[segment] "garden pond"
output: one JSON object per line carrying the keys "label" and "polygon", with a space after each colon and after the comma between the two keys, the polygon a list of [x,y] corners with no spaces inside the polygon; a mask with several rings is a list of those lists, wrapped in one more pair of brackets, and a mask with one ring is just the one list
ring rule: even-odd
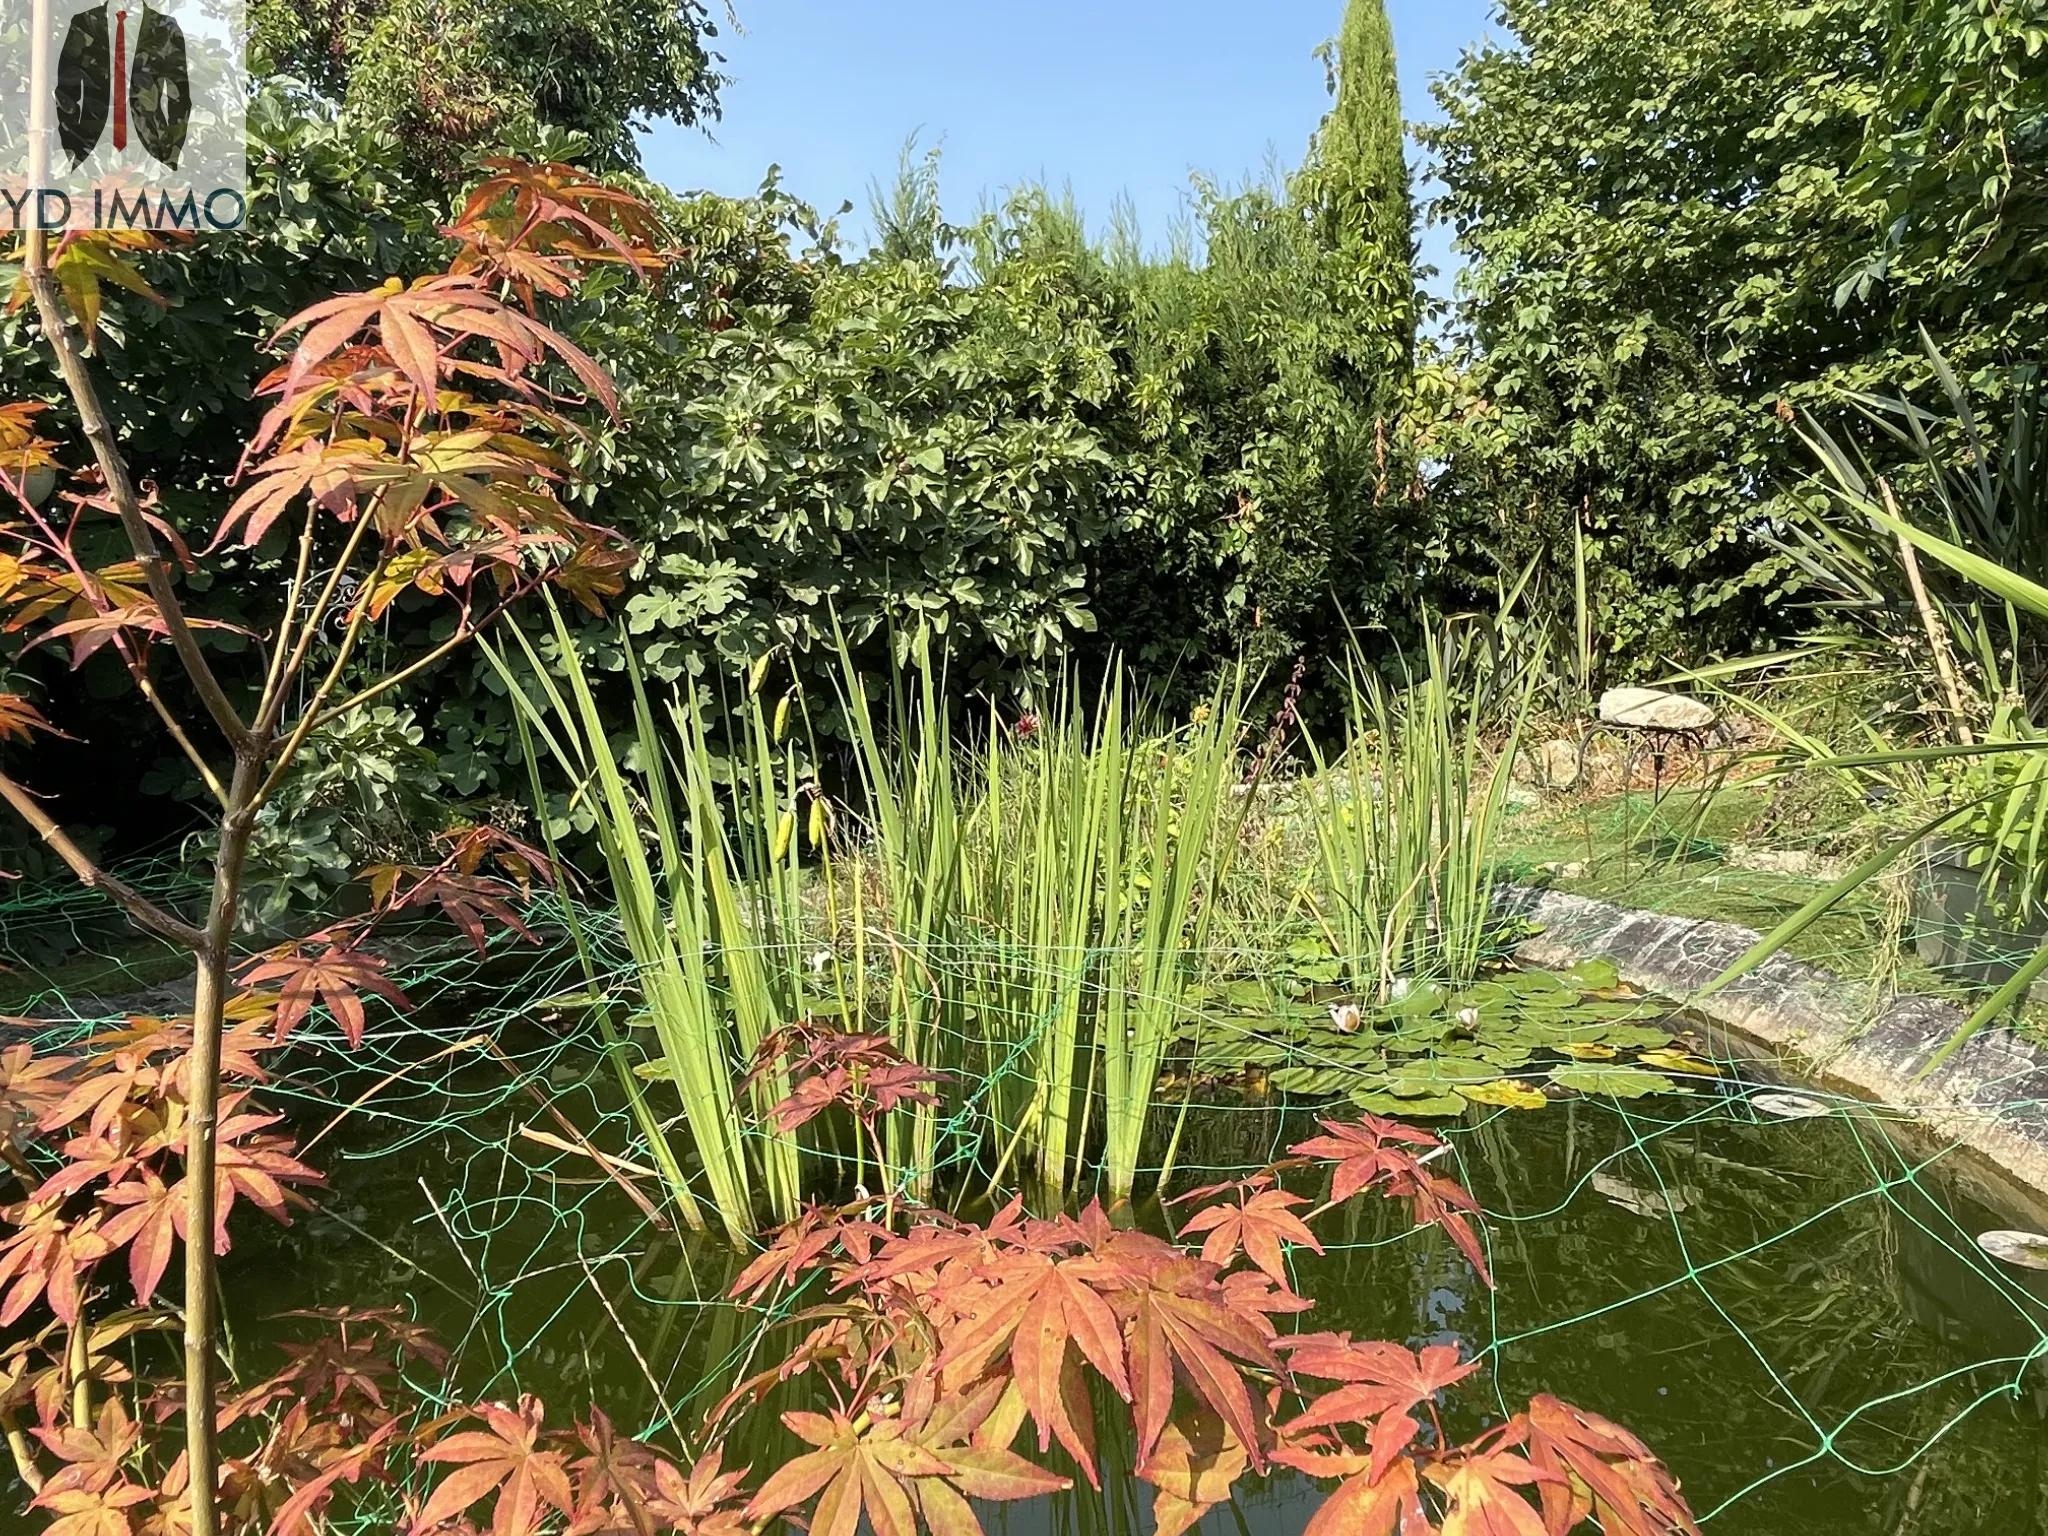
{"label": "garden pond", "polygon": [[[1408,1228],[1405,1207],[1357,1202],[1320,1223],[1326,1254],[1295,1253],[1297,1289],[1317,1302],[1312,1326],[1459,1348],[1484,1366],[1444,1404],[1445,1430],[1460,1439],[1545,1390],[1627,1424],[1672,1466],[1706,1529],[1715,1533],[2048,1532],[2048,1276],[1999,1263],[1976,1248],[1977,1233],[2017,1222],[1964,1194],[1945,1163],[1878,1110],[1813,1094],[1821,1113],[1786,1120],[1764,1108],[1775,1085],[1741,1064],[1700,1062],[1698,1041],[1594,973],[1520,981],[1351,1031],[1323,998],[1292,984],[1267,1023],[1190,1035],[1178,1069],[1196,1090],[1184,1121],[1162,1103],[1147,1158],[1156,1166],[1176,1132],[1176,1188],[1260,1166],[1352,1104],[1429,1114],[1452,1148],[1443,1166],[1479,1198],[1496,1289],[1489,1291],[1439,1230]],[[310,1306],[404,1305],[457,1349],[448,1389],[479,1397],[536,1391],[562,1416],[593,1395],[623,1427],[693,1426],[759,1344],[764,1318],[720,1299],[739,1261],[719,1242],[658,1229],[583,1139],[618,1150],[622,1118],[609,1066],[565,1021],[526,1021],[486,1044],[459,1028],[375,1037],[343,1078],[284,1075],[272,1091],[310,1142],[343,1104],[361,1102],[312,1147],[331,1185],[288,1230],[247,1222],[222,1272],[239,1353],[262,1351],[273,1313]],[[1117,1447],[1105,1443],[1106,1486],[984,1511],[991,1534],[1149,1531],[1149,1489],[1113,1474]],[[1204,1518],[1208,1536],[1293,1536],[1318,1503],[1318,1485],[1283,1470]],[[771,1420],[764,1439],[737,1447],[759,1469],[788,1457]],[[1525,1109],[1499,1083],[1547,1086],[1543,1108]],[[1143,1201],[1127,1219],[1163,1227],[1167,1213]],[[1277,1002],[1243,995],[1247,1019]]]}

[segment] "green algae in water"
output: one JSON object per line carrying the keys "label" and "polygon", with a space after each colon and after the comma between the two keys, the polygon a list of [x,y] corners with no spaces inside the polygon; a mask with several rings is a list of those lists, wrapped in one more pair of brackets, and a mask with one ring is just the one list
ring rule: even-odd
{"label": "green algae in water", "polygon": [[[1329,1253],[1294,1255],[1298,1288],[1319,1301],[1303,1325],[1461,1348],[1484,1368],[1444,1403],[1447,1432],[1462,1439],[1544,1390],[1608,1415],[1642,1436],[1675,1470],[1710,1533],[1757,1536],[2041,1531],[2048,1476],[2048,1383],[2037,1357],[2048,1345],[2048,1276],[2008,1270],[1975,1248],[1974,1233],[2013,1223],[1956,1195],[1863,1112],[1784,1122],[1758,1112],[1734,1071],[1689,1097],[1565,1098],[1537,1115],[1475,1106],[1438,1125],[1453,1149],[1438,1165],[1480,1197],[1497,1292],[1485,1291],[1449,1244],[1388,1204],[1358,1201],[1318,1222]],[[691,1426],[748,1356],[762,1319],[718,1301],[736,1260],[717,1244],[654,1232],[588,1160],[519,1137],[541,1114],[492,1064],[471,1062],[433,1085],[407,1082],[321,1147],[334,1187],[289,1231],[248,1222],[224,1271],[240,1357],[261,1352],[269,1314],[314,1304],[407,1304],[459,1350],[449,1390],[473,1397],[537,1390],[561,1416],[594,1395],[625,1428],[658,1423],[665,1411],[618,1333],[628,1327],[679,1420]],[[1321,1107],[1239,1101],[1193,1106],[1180,1148],[1180,1188],[1260,1165],[1311,1130],[1315,1113],[1348,1113],[1342,1098]],[[990,1536],[1149,1530],[1149,1491],[1111,1470],[1103,1489],[984,1512]],[[610,1150],[624,1144],[602,1066],[576,1043],[534,1038],[523,1056],[564,1114]],[[1283,1472],[1207,1517],[1209,1536],[1296,1536],[1321,1496],[1313,1483]],[[771,1418],[731,1458],[770,1468],[789,1452]],[[1161,1157],[1173,1116],[1159,1115],[1148,1156]]]}

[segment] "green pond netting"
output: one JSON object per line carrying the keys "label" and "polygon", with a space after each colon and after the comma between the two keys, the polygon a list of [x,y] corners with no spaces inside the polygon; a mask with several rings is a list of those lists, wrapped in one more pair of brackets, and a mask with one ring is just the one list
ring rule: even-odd
{"label": "green pond netting", "polygon": [[[1323,1116],[1421,1106],[1448,1145],[1447,1168],[1481,1200],[1491,1289],[1435,1230],[1413,1230],[1403,1209],[1356,1202],[1323,1218],[1324,1253],[1296,1250],[1297,1289],[1318,1301],[1312,1324],[1413,1343],[1453,1342],[1485,1367],[1446,1404],[1446,1429],[1462,1437],[1547,1390],[1626,1423],[1674,1467],[1709,1531],[2048,1531],[2048,1277],[1992,1258],[1976,1239],[2020,1219],[1979,1202],[1952,1151],[1919,1136],[1902,1113],[1789,1083],[1595,972],[1529,982],[1502,972],[1481,996],[1422,994],[1412,1019],[1450,1023],[1414,1052],[1395,1048],[1401,1020],[1375,1015],[1347,1032],[1301,952],[1213,954],[1150,1121],[1145,1159],[1154,1178],[1170,1157],[1169,1193],[1232,1176],[1281,1156]],[[677,1228],[584,1001],[590,987],[570,945],[498,939],[483,958],[457,945],[412,951],[393,966],[417,1010],[382,1013],[353,1051],[316,1018],[274,1062],[267,1102],[287,1112],[307,1157],[331,1182],[289,1230],[246,1221],[222,1273],[236,1354],[253,1362],[293,1307],[402,1304],[456,1351],[447,1376],[415,1383],[438,1401],[535,1391],[564,1413],[595,1397],[626,1428],[685,1437],[808,1294],[764,1314],[721,1299],[744,1254]],[[80,985],[77,955],[106,930],[96,897],[38,886],[0,910],[17,1012],[52,1046],[122,1011],[176,1011],[168,960],[124,948]],[[975,1074],[946,1084],[934,1182],[954,1202],[985,1200],[997,1137],[1042,1020],[1015,1018],[960,1045]],[[1286,1473],[1206,1518],[1215,1535],[1297,1531],[1316,1500],[1311,1484]],[[1070,1502],[1129,1494],[1065,1494],[1043,1517],[1008,1509],[990,1530],[1139,1530],[1148,1517],[1117,1504],[1108,1525]],[[632,990],[616,932],[590,913],[614,990]],[[853,1175],[827,1142],[815,1154],[822,1181],[850,1192]],[[646,1093],[682,1143],[673,1086],[654,1079]],[[1543,1096],[1540,1109],[1484,1101],[1501,1081]],[[1131,1219],[1162,1224],[1169,1215],[1145,1196]]]}

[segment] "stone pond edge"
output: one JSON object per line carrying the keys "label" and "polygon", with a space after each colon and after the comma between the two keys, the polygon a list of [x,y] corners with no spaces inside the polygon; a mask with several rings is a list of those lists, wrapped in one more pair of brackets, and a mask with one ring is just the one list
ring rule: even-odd
{"label": "stone pond edge", "polygon": [[1517,886],[1502,893],[1501,907],[1538,930],[1520,944],[1519,957],[1545,968],[1563,968],[1589,957],[1610,961],[1625,981],[1678,1002],[1699,1022],[1724,1029],[1825,1087],[1909,1113],[1929,1131],[1972,1152],[2048,1211],[2048,1054],[2001,1027],[1984,1028],[1934,1072],[1922,1077],[1921,1069],[1966,1020],[1964,1011],[1941,999],[1915,994],[1878,995],[1870,985],[1843,980],[1824,969],[1781,954],[1711,995],[1699,995],[1758,941],[1759,934],[1733,924],[1653,913],[1565,892]]}

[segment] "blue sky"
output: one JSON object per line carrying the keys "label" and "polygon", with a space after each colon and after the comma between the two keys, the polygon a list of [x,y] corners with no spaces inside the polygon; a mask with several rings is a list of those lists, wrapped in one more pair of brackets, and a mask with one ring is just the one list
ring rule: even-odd
{"label": "blue sky", "polygon": [[[720,26],[728,76],[723,119],[706,131],[662,124],[645,141],[647,169],[676,190],[753,191],[770,164],[780,164],[788,190],[829,212],[851,198],[848,233],[866,239],[869,182],[892,179],[907,135],[942,147],[941,191],[949,213],[959,219],[1021,181],[1069,187],[1093,226],[1101,227],[1120,193],[1132,200],[1148,245],[1163,246],[1196,170],[1232,183],[1263,172],[1271,156],[1295,165],[1328,102],[1323,67],[1312,53],[1338,26],[1343,0],[897,0],[736,0],[742,33]],[[1407,116],[1435,116],[1426,83],[1489,30],[1490,0],[1389,0]],[[1444,232],[1429,231],[1423,257],[1443,268],[1449,260]]]}

